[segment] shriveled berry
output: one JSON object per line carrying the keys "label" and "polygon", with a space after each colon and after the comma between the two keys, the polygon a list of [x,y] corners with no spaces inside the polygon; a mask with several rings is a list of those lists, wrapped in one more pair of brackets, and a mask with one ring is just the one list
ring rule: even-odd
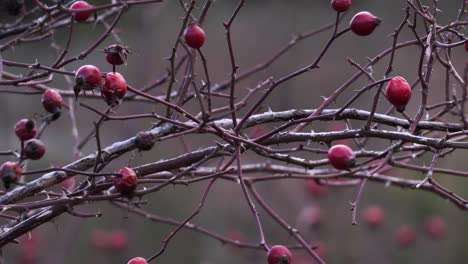
{"label": "shriveled berry", "polygon": [[276,245],[272,247],[271,247],[269,251],[268,250],[267,258],[268,264],[292,264],[292,254],[289,250],[289,249],[281,245]]}
{"label": "shriveled berry", "polygon": [[365,11],[356,14],[352,19],[350,23],[351,30],[356,34],[360,36],[367,36],[371,34],[380,23],[381,21],[380,19],[369,12]]}
{"label": "shriveled berry", "polygon": [[44,156],[45,152],[45,144],[41,141],[37,139],[31,139],[25,143],[25,146],[23,152],[25,157],[32,160],[36,160],[40,159]]}
{"label": "shriveled berry", "polygon": [[410,247],[415,242],[416,236],[411,226],[407,225],[402,225],[402,226],[398,228],[396,236],[397,241],[400,246],[404,248]]}
{"label": "shriveled berry", "polygon": [[21,167],[18,163],[9,161],[4,163],[3,163],[1,167],[0,168],[0,175],[6,189],[10,188],[11,183],[15,183],[20,177],[22,173],[22,169]]}
{"label": "shriveled berry", "polygon": [[339,170],[348,170],[354,166],[355,164],[355,155],[352,149],[345,145],[343,145],[339,144],[332,147],[328,152],[328,158],[330,162],[333,167]]}
{"label": "shriveled berry", "polygon": [[185,29],[184,38],[186,42],[191,48],[198,49],[202,47],[205,41],[206,37],[205,33],[202,28],[197,25],[194,24]]}
{"label": "shriveled berry", "polygon": [[151,150],[155,142],[155,138],[153,134],[149,132],[145,131],[142,131],[137,134],[135,138],[135,144],[137,148],[141,151],[146,151]]}
{"label": "shriveled berry", "polygon": [[126,47],[116,44],[108,47],[104,49],[104,53],[106,54],[106,60],[112,65],[121,65],[125,63],[128,57],[129,51]]}
{"label": "shriveled berry", "polygon": [[350,8],[351,4],[351,0],[332,0],[331,3],[333,9],[338,12],[344,12],[348,10]]}
{"label": "shriveled berry", "polygon": [[43,93],[42,98],[42,104],[45,110],[50,113],[55,113],[60,112],[61,109],[63,105],[63,99],[61,95],[56,90],[50,89],[48,89]]}
{"label": "shriveled berry", "polygon": [[[87,2],[85,1],[76,1],[71,5],[70,9],[75,11],[89,9],[93,8],[94,7]],[[92,14],[92,12],[90,11],[86,11],[84,12],[73,12],[73,14],[75,21],[79,22],[86,21]]]}
{"label": "shriveled berry", "polygon": [[21,141],[25,141],[33,138],[36,136],[37,132],[34,121],[29,119],[22,119],[16,123],[15,128],[15,132],[18,137]]}
{"label": "shriveled berry", "polygon": [[365,211],[364,215],[365,220],[370,227],[376,227],[383,223],[384,217],[384,212],[382,208],[378,206],[369,206]]}
{"label": "shriveled berry", "polygon": [[389,102],[399,111],[404,111],[409,101],[410,101],[412,92],[409,84],[402,76],[398,76],[391,79],[387,85],[386,90],[386,95]]}
{"label": "shriveled berry", "polygon": [[76,97],[78,96],[81,90],[93,90],[101,86],[102,82],[102,74],[100,70],[95,66],[91,65],[86,65],[82,66],[76,71],[75,76],[75,81],[74,92]]}
{"label": "shriveled berry", "polygon": [[148,263],[144,258],[140,257],[136,257],[132,259],[126,264],[148,264]]}
{"label": "shriveled berry", "polygon": [[108,105],[114,105],[118,104],[121,99],[125,96],[127,89],[127,85],[126,81],[123,76],[119,73],[115,72],[109,72],[105,77],[105,82],[101,90],[101,93],[103,97]]}
{"label": "shriveled berry", "polygon": [[426,221],[425,228],[426,232],[434,239],[439,239],[443,238],[446,232],[446,228],[445,221],[439,216],[433,216]]}
{"label": "shriveled berry", "polygon": [[131,169],[127,167],[124,167],[117,172],[121,175],[116,175],[113,179],[113,183],[116,190],[122,194],[126,195],[130,194],[136,189],[138,182],[138,178],[134,170]]}

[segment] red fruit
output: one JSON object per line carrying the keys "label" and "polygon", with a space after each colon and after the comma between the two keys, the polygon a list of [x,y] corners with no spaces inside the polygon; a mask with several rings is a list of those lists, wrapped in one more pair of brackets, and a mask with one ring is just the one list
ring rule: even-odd
{"label": "red fruit", "polygon": [[123,76],[119,73],[115,72],[111,72],[106,75],[104,85],[101,90],[101,93],[108,105],[113,105],[118,104],[119,100],[121,99],[125,96],[127,89],[127,85],[126,81]]}
{"label": "red fruit", "polygon": [[206,37],[205,33],[202,28],[197,25],[194,24],[185,29],[184,36],[184,37],[187,44],[192,48],[198,49],[202,47],[205,41]]}
{"label": "red fruit", "polygon": [[407,225],[402,225],[397,231],[397,241],[400,246],[406,248],[410,246],[414,243],[415,239],[415,234],[411,226]]}
{"label": "red fruit", "polygon": [[45,110],[50,113],[56,113],[60,111],[63,105],[63,99],[61,95],[55,90],[51,89],[48,89],[43,93],[42,98],[42,104]]}
{"label": "red fruit", "polygon": [[17,181],[20,177],[22,173],[22,169],[20,165],[18,163],[9,161],[4,163],[3,163],[1,167],[0,168],[0,176],[3,182],[6,189],[8,189],[9,188],[11,183],[17,182]]}
{"label": "red fruit", "polygon": [[435,239],[439,239],[443,238],[446,232],[446,226],[444,221],[441,217],[437,216],[432,216],[426,223],[425,228],[427,232],[431,237]]}
{"label": "red fruit", "polygon": [[86,65],[82,66],[76,71],[75,76],[75,80],[76,84],[74,88],[75,96],[77,97],[81,90],[93,90],[96,88],[100,87],[102,83],[102,74],[100,70],[95,66],[91,65]]}
{"label": "red fruit", "polygon": [[308,206],[303,208],[299,214],[299,217],[298,222],[299,222],[306,225],[306,226],[315,227],[319,227],[322,223],[322,213],[320,207],[314,206]]}
{"label": "red fruit", "polygon": [[348,10],[350,8],[351,4],[351,0],[332,0],[331,2],[332,8],[338,12],[344,12]]}
{"label": "red fruit", "polygon": [[377,17],[370,13],[365,11],[356,14],[352,19],[350,23],[351,30],[356,34],[360,36],[365,36],[370,35],[379,24],[380,24],[381,20]]}
{"label": "red fruit", "polygon": [[319,198],[325,191],[326,193],[327,188],[326,186],[318,184],[315,180],[308,180],[307,183],[307,189],[311,195],[315,197],[315,198]]}
{"label": "red fruit", "polygon": [[[81,10],[93,8],[94,7],[87,2],[85,1],[76,1],[71,5],[70,9],[75,10]],[[73,14],[75,21],[80,22],[87,20],[92,14],[91,10],[87,12],[73,12]]]}
{"label": "red fruit", "polygon": [[100,230],[94,230],[91,235],[91,243],[96,249],[100,249],[100,250],[104,249],[108,249],[110,246],[110,235],[104,231]]}
{"label": "red fruit", "polygon": [[355,155],[352,149],[345,145],[334,145],[328,152],[328,158],[330,162],[333,167],[339,170],[347,170],[354,166],[355,164]]}
{"label": "red fruit", "polygon": [[136,257],[132,259],[126,264],[146,264],[148,263],[144,258],[140,257]]}
{"label": "red fruit", "polygon": [[125,63],[128,57],[129,51],[127,48],[117,44],[108,47],[104,49],[104,53],[106,54],[106,60],[112,65],[121,65]]}
{"label": "red fruit", "polygon": [[409,83],[402,77],[398,76],[391,79],[387,85],[386,89],[386,93],[388,101],[399,111],[403,111],[408,103],[411,97],[412,92]]}
{"label": "red fruit", "polygon": [[109,234],[109,243],[110,249],[116,251],[116,252],[120,252],[124,250],[128,247],[128,236],[127,232],[121,230],[117,230]]}
{"label": "red fruit", "polygon": [[22,119],[16,123],[15,128],[15,132],[18,137],[21,141],[25,141],[33,138],[36,136],[37,132],[34,121],[33,121],[29,119]]}
{"label": "red fruit", "polygon": [[25,143],[25,147],[24,148],[23,153],[25,157],[32,160],[36,160],[40,159],[44,156],[45,152],[45,144],[41,141],[37,139],[31,139]]}
{"label": "red fruit", "polygon": [[384,212],[382,208],[378,206],[371,206],[367,208],[364,214],[365,221],[367,222],[369,226],[373,227],[377,227],[378,226],[383,222],[384,218]]}
{"label": "red fruit", "polygon": [[39,235],[38,234],[38,233],[33,232],[28,235],[24,236],[21,240],[19,250],[20,262],[18,263],[29,264],[34,264],[39,263],[39,256],[40,248],[39,250],[41,240]]}
{"label": "red fruit", "polygon": [[135,171],[127,167],[125,167],[121,169],[117,172],[122,175],[120,176],[121,175],[113,177],[113,183],[116,190],[122,194],[123,194],[127,195],[132,193],[136,188],[138,183],[138,179],[136,174]]}
{"label": "red fruit", "polygon": [[272,247],[271,247],[267,255],[268,264],[291,264],[292,262],[292,254],[289,250],[289,249],[281,245],[276,245]]}

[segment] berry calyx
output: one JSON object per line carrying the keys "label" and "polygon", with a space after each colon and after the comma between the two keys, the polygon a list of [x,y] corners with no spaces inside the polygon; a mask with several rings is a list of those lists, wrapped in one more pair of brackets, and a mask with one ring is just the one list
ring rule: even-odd
{"label": "berry calyx", "polygon": [[351,4],[351,0],[332,0],[331,3],[332,8],[336,11],[339,12],[344,12],[348,10],[350,8]]}
{"label": "berry calyx", "polygon": [[15,128],[15,133],[17,136],[21,141],[25,141],[33,138],[36,136],[37,132],[34,121],[29,119],[21,119],[16,123]]}
{"label": "berry calyx", "polygon": [[[94,7],[87,2],[85,1],[76,1],[71,5],[70,9],[75,11],[80,10],[90,9]],[[86,12],[73,12],[74,20],[78,22],[86,21],[92,14],[91,10]]]}
{"label": "berry calyx", "polygon": [[339,170],[348,170],[354,166],[355,164],[355,155],[352,149],[345,145],[343,145],[339,144],[332,147],[328,152],[328,158],[330,162],[333,167]]}
{"label": "berry calyx", "polygon": [[9,161],[4,163],[3,163],[1,167],[0,168],[0,176],[6,189],[10,188],[11,183],[15,183],[20,177],[22,173],[22,169],[20,165],[18,163]]}
{"label": "berry calyx", "polygon": [[132,259],[126,264],[148,264],[148,263],[144,258],[140,257],[136,257]]}
{"label": "berry calyx", "polygon": [[205,33],[202,28],[197,25],[193,24],[194,25],[191,25],[187,28],[186,29],[184,33],[184,38],[186,42],[191,48],[198,49],[202,47],[205,41],[206,37]]}
{"label": "berry calyx", "polygon": [[121,65],[125,63],[128,57],[129,51],[126,47],[116,44],[108,47],[104,49],[104,53],[106,54],[106,60],[112,65]]}
{"label": "berry calyx", "polygon": [[151,150],[154,145],[155,141],[155,138],[153,134],[149,132],[143,131],[137,134],[135,138],[135,146],[141,151],[146,151]]}
{"label": "berry calyx", "polygon": [[429,234],[431,238],[435,239],[439,239],[443,238],[446,232],[446,226],[444,221],[441,217],[437,216],[434,216],[427,220],[427,221],[425,225],[425,229],[428,234]]}
{"label": "berry calyx", "polygon": [[26,158],[33,160],[38,160],[42,158],[44,156],[45,152],[45,144],[41,141],[37,139],[32,139],[28,141],[27,141],[24,148],[23,153]]}
{"label": "berry calyx", "polygon": [[81,90],[93,90],[101,86],[102,82],[102,74],[100,70],[95,66],[91,65],[83,65],[76,71],[75,76],[75,83],[74,89],[75,97],[79,97],[78,96]]}
{"label": "berry calyx", "polygon": [[391,79],[387,85],[386,90],[386,95],[389,102],[394,105],[397,110],[401,112],[405,110],[406,106],[410,100],[412,92],[409,84],[402,76],[398,76]]}
{"label": "berry calyx", "polygon": [[397,231],[397,233],[396,238],[398,243],[401,247],[406,248],[412,245],[415,241],[416,237],[414,232],[410,225],[402,225]]}
{"label": "berry calyx", "polygon": [[42,98],[42,104],[45,110],[50,113],[54,114],[61,111],[61,109],[63,105],[63,99],[61,95],[56,90],[50,89],[48,89],[43,93]]}
{"label": "berry calyx", "polygon": [[369,12],[365,11],[356,14],[352,19],[350,23],[350,27],[352,31],[356,34],[360,36],[367,36],[371,34],[380,23],[381,21],[380,19]]}
{"label": "berry calyx", "polygon": [[272,247],[271,247],[269,251],[268,250],[267,258],[268,264],[291,264],[292,262],[292,254],[289,250],[289,249],[281,245],[276,245]]}
{"label": "berry calyx", "polygon": [[127,85],[126,81],[123,76],[119,73],[115,72],[109,72],[105,77],[105,82],[101,90],[101,94],[108,105],[114,105],[118,104],[121,99],[125,96],[127,89]]}
{"label": "berry calyx", "polygon": [[365,220],[370,227],[378,227],[383,222],[384,218],[384,212],[382,208],[378,206],[369,206],[365,211],[364,215]]}
{"label": "berry calyx", "polygon": [[127,167],[124,167],[117,172],[121,175],[116,175],[113,179],[113,183],[116,190],[122,194],[127,195],[131,194],[136,188],[138,183],[138,178],[134,170],[131,169]]}

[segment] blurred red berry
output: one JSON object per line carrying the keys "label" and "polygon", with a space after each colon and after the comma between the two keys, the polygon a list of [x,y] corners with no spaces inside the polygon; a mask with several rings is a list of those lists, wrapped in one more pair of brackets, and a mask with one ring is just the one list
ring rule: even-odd
{"label": "blurred red berry", "polygon": [[95,66],[91,65],[85,65],[83,66],[82,66],[76,71],[75,76],[75,85],[74,90],[75,96],[76,98],[79,94],[81,90],[93,90],[101,86],[102,82],[102,74],[100,70]]}
{"label": "blurred red berry", "polygon": [[109,245],[111,250],[118,252],[120,252],[124,250],[128,247],[128,235],[126,231],[120,230],[116,230],[109,234]]}
{"label": "blurred red berry", "polygon": [[384,212],[382,208],[378,206],[371,206],[367,208],[364,213],[364,218],[368,225],[372,227],[376,227],[380,225],[381,225],[384,220]]}
{"label": "blurred red berry", "polygon": [[25,141],[33,138],[36,136],[37,132],[34,121],[29,119],[22,119],[16,123],[15,128],[15,132],[17,136],[21,141]]}
{"label": "blurred red berry", "polygon": [[446,232],[446,228],[445,221],[439,216],[434,216],[430,218],[426,221],[425,227],[426,231],[432,238],[436,239],[440,239],[444,237]]}
{"label": "blurred red berry", "polygon": [[[79,10],[83,10],[92,8],[94,7],[87,2],[85,1],[77,1],[73,3],[70,8],[71,9],[75,11]],[[75,21],[80,22],[87,20],[92,14],[93,13],[89,11],[87,12],[73,12],[73,14]]]}
{"label": "blurred red berry", "polygon": [[40,248],[39,250],[40,242],[40,237],[37,232],[33,232],[26,235],[20,240],[19,253],[20,264],[38,264],[39,262],[39,256]]}
{"label": "blurred red berry", "polygon": [[307,226],[312,227],[318,227],[322,224],[323,220],[322,217],[322,212],[319,206],[306,206],[300,211],[298,219],[298,222]]}
{"label": "blurred red berry", "polygon": [[328,158],[330,162],[333,167],[339,170],[347,170],[351,168],[355,165],[355,155],[352,149],[345,145],[343,145],[339,144],[332,147],[328,152]]}
{"label": "blurred red berry", "polygon": [[352,31],[356,34],[360,36],[367,36],[371,34],[380,23],[381,21],[379,18],[368,12],[364,11],[356,14],[352,19],[350,23],[350,27]]}
{"label": "blurred red berry", "polygon": [[101,90],[102,95],[108,105],[115,105],[125,96],[127,89],[127,85],[126,81],[123,76],[119,73],[115,72],[111,72],[107,74],[105,78],[105,82]]}
{"label": "blurred red berry", "polygon": [[60,111],[63,105],[63,99],[61,95],[55,90],[51,89],[48,89],[43,93],[42,98],[42,104],[45,110],[50,113],[56,113]]}
{"label": "blurred red berry", "polygon": [[146,264],[148,263],[144,258],[140,257],[136,257],[132,259],[126,264]]}
{"label": "blurred red berry", "polygon": [[268,250],[267,258],[268,264],[292,264],[292,254],[289,250],[289,249],[281,245],[276,245],[272,247],[271,247],[269,251]]}
{"label": "blurred red berry", "polygon": [[61,186],[68,191],[71,192],[74,190],[76,182],[74,177],[71,177],[61,182]]}
{"label": "blurred red berry", "polygon": [[414,232],[411,226],[407,225],[402,225],[404,226],[399,227],[396,234],[396,238],[399,245],[404,248],[407,248],[413,245],[415,241],[416,237]]}
{"label": "blurred red berry", "polygon": [[333,9],[338,12],[344,12],[348,10],[350,8],[351,4],[351,0],[332,0],[331,3]]}
{"label": "blurred red berry", "polygon": [[115,176],[113,179],[113,183],[116,190],[122,194],[123,194],[127,195],[132,193],[136,188],[138,183],[138,179],[136,174],[135,171],[127,167],[125,167],[121,169],[117,172],[122,175],[120,176]]}
{"label": "blurred red berry", "polygon": [[191,48],[198,49],[202,47],[205,41],[206,37],[205,33],[202,28],[197,25],[194,24],[188,27],[187,27],[184,33],[184,38],[186,42]]}
{"label": "blurred red berry", "polygon": [[319,184],[314,180],[308,180],[307,183],[307,189],[310,194],[314,197],[316,198],[320,198],[322,195],[322,194],[326,192],[327,188],[326,186]]}
{"label": "blurred red berry", "polygon": [[102,230],[94,230],[91,235],[91,243],[94,248],[101,250],[110,248],[110,235],[106,232]]}
{"label": "blurred red berry", "polygon": [[411,87],[407,81],[402,77],[398,76],[391,79],[387,85],[386,90],[386,95],[389,102],[399,111],[403,111],[410,100],[412,92]]}
{"label": "blurred red berry", "polygon": [[19,164],[15,162],[7,161],[0,166],[0,176],[6,189],[10,188],[11,183],[14,183],[18,181],[22,173],[22,169],[20,165]]}
{"label": "blurred red berry", "polygon": [[40,159],[44,156],[45,152],[45,144],[41,141],[37,139],[31,139],[25,143],[25,146],[23,151],[25,157],[32,160],[36,160]]}

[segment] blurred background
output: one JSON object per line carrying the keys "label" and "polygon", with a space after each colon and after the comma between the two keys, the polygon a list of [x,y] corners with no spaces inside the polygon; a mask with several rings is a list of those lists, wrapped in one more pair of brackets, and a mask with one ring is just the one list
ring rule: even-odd
{"label": "blurred background", "polygon": [[[351,226],[350,202],[355,199],[357,187],[316,189],[311,182],[296,180],[283,180],[258,184],[257,188],[272,208],[291,224],[298,227],[307,240],[318,245],[319,254],[329,263],[465,263],[468,258],[468,219],[466,212],[430,193],[373,183],[367,184],[358,214],[359,225]],[[28,236],[22,236],[23,246],[12,244],[1,249],[7,263],[124,263],[135,256],[147,257],[159,251],[162,241],[174,227],[154,222],[102,202],[79,207],[80,211],[103,213],[101,218],[83,219],[64,214],[54,221],[39,227]],[[357,70],[346,61],[348,57],[361,64],[391,45],[391,34],[402,20],[406,0],[385,1],[355,0],[340,28],[345,28],[354,13],[365,10],[382,18],[382,23],[370,37],[360,37],[348,33],[335,42],[320,64],[320,68],[283,84],[269,97],[261,111],[309,108],[315,108]],[[232,26],[233,45],[240,72],[264,61],[289,42],[293,35],[311,30],[334,21],[335,15],[328,0],[307,1],[257,0],[247,1]],[[161,77],[169,66],[167,59],[180,29],[184,13],[178,2],[169,0],[163,3],[135,6],[126,12],[115,29],[132,52],[127,65],[118,69],[134,87],[141,87]],[[201,213],[192,222],[214,232],[254,243],[258,241],[257,229],[239,185],[217,181]],[[223,245],[218,241],[189,230],[182,230],[173,238],[165,253],[154,263],[190,263],[211,264],[266,263],[265,252],[260,250],[238,249]],[[237,1],[218,0],[211,5],[204,27],[208,39],[202,50],[206,55],[212,83],[228,80],[231,69],[223,21],[228,20],[237,5]],[[239,96],[271,76],[278,78],[313,62],[332,32],[327,31],[299,43],[270,67],[236,85]],[[171,186],[144,198],[149,202],[143,209],[161,216],[182,220],[195,210],[207,182],[203,182],[186,186]],[[19,149],[13,129],[14,124],[21,118],[36,118],[44,114],[39,95],[24,95],[0,94],[0,150]],[[48,149],[44,159],[28,163],[31,170],[70,163],[74,160],[70,118],[65,112],[60,119],[47,128],[43,137]],[[186,151],[178,138],[158,143],[150,152],[126,154],[109,165],[104,171],[112,172],[126,164],[134,166],[180,155]],[[1,54],[5,59],[28,63],[38,62],[49,66],[55,57],[50,38],[39,42],[22,44]],[[152,126],[149,120],[133,120],[125,122],[106,122],[101,130],[103,146],[126,139]],[[416,46],[397,51],[393,74],[405,76],[411,84],[416,79],[420,51]],[[76,54],[88,47],[106,28],[91,24],[75,24],[70,54]],[[269,245],[295,243],[291,237],[259,207]],[[443,99],[444,69],[439,64],[434,69],[430,90],[430,104]],[[435,174],[440,183],[464,197],[468,197],[468,184],[465,178]],[[466,150],[458,150],[438,161],[438,167],[467,170]],[[76,111],[80,138],[89,133],[98,117],[81,106]],[[135,102],[122,104],[116,111],[120,114],[134,114],[165,111],[159,106]],[[449,23],[456,17],[460,1],[439,1],[439,24]],[[95,51],[84,60],[68,65],[66,70],[75,70],[83,64],[93,64],[105,71],[111,70],[102,53]],[[364,222],[366,208],[376,205],[383,210],[383,220],[379,226],[372,228]],[[211,144],[219,138],[203,135],[184,138],[190,151]],[[333,107],[339,108],[355,91],[366,85],[367,80],[361,77]],[[317,122],[312,129],[319,131],[342,129],[344,124],[339,122]],[[467,56],[462,47],[453,50],[454,66],[461,71]],[[369,110],[373,91],[359,99],[352,107]],[[408,178],[422,179],[424,174],[395,169],[388,173]],[[311,263],[312,259],[303,252],[294,250],[295,264]],[[389,60],[385,59],[373,68],[375,78],[381,78]],[[71,89],[59,74],[49,86],[59,89]],[[417,91],[407,109],[411,117],[416,113],[420,97]],[[57,29],[54,41],[60,45],[65,45],[67,29]],[[380,150],[389,145],[389,141],[371,140],[369,149]],[[80,99],[102,111],[107,107],[102,100]],[[262,158],[248,152],[244,157],[244,163],[266,161]],[[85,156],[96,150],[93,139],[82,151]],[[414,39],[409,29],[405,27],[399,40]],[[432,156],[427,154],[414,163],[429,165]],[[1,12],[0,21],[11,23],[15,18]],[[429,233],[427,224],[434,215],[444,220],[431,225]],[[402,226],[406,226],[414,232],[415,241],[406,243],[411,236]],[[102,49],[115,42],[110,36],[98,49]],[[114,241],[112,246],[101,247],[102,238]],[[384,112],[390,105],[383,100],[377,111]],[[197,102],[186,106],[193,113],[198,113]],[[166,85],[152,91],[156,96],[164,93]],[[27,254],[33,254],[36,262],[24,262]],[[199,63],[196,70],[200,79],[205,75]],[[8,72],[22,73],[18,68],[4,68]],[[214,105],[226,105],[227,101],[219,99]],[[109,1],[88,1],[95,6]],[[203,1],[199,1],[196,15],[200,12]],[[0,156],[0,164],[8,159]],[[363,123],[355,122],[356,128]]]}

